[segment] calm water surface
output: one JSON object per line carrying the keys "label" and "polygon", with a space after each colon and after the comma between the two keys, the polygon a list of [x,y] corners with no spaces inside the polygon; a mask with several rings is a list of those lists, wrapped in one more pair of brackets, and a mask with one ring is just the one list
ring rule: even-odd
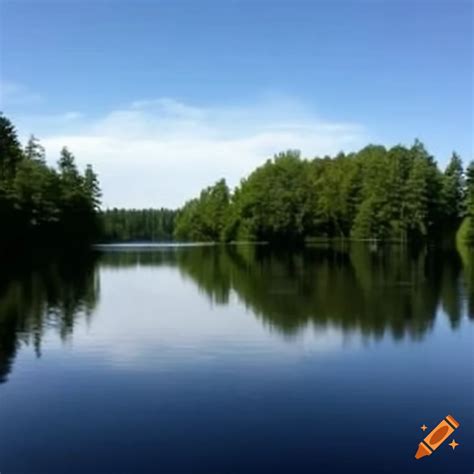
{"label": "calm water surface", "polygon": [[[0,269],[0,473],[105,473],[138,472],[178,473],[472,473],[474,469],[474,256],[468,251],[409,251],[398,248],[309,248],[302,252],[276,253],[265,247],[222,247],[195,247],[103,249],[93,255],[44,260],[26,267]],[[450,413],[462,424],[453,436],[460,445],[454,451],[445,443],[431,456],[415,462],[414,453],[424,435],[419,426],[426,424],[430,429]]]}

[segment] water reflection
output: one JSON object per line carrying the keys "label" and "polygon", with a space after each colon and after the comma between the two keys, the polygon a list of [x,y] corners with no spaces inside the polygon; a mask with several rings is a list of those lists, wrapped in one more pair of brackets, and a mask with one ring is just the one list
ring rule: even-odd
{"label": "water reflection", "polygon": [[184,276],[189,278],[216,304],[228,304],[230,295],[233,290],[242,302],[261,320],[288,335],[311,323],[315,325],[335,325],[343,329],[357,329],[365,334],[380,337],[388,330],[397,339],[407,335],[418,339],[431,327],[440,304],[448,316],[453,328],[458,325],[464,311],[463,304],[467,297],[469,318],[473,318],[474,301],[472,264],[473,254],[469,248],[444,250],[413,249],[397,246],[371,248],[365,245],[354,245],[350,247],[318,246],[299,252],[276,252],[265,246],[206,247],[193,249],[152,252],[114,252],[103,255],[102,264],[113,267],[175,265]]}
{"label": "water reflection", "polygon": [[5,382],[16,353],[20,345],[33,345],[37,356],[41,357],[41,344],[43,335],[48,328],[54,327],[64,341],[72,335],[76,319],[80,317],[90,318],[97,303],[99,292],[99,282],[96,266],[97,255],[88,254],[60,258],[47,256],[39,261],[31,262],[22,262],[13,267],[3,267],[0,276],[0,383]]}
{"label": "water reflection", "polygon": [[217,304],[228,305],[233,294],[264,324],[290,337],[309,325],[337,327],[344,331],[357,331],[367,337],[380,338],[388,333],[395,339],[407,337],[417,341],[428,333],[441,306],[455,330],[464,314],[474,315],[474,280],[473,251],[466,248],[438,251],[425,249],[411,250],[401,247],[370,248],[362,244],[349,247],[318,246],[298,252],[276,252],[265,246],[250,246],[170,248],[108,252],[73,258],[50,259],[47,263],[13,269],[4,268],[0,275],[0,383],[5,382],[18,348],[23,344],[33,345],[37,354],[41,356],[41,342],[45,331],[53,327],[64,340],[71,336],[76,318],[91,318],[99,298],[99,268],[120,269],[126,267],[175,267],[185,279],[192,281],[209,300]]}

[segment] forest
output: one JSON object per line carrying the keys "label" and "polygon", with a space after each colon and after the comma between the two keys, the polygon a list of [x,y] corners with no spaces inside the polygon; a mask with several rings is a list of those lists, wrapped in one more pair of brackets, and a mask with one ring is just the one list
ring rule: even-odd
{"label": "forest", "polygon": [[36,137],[31,136],[25,147],[21,145],[15,128],[7,118],[0,114],[0,213],[2,217],[2,226],[1,239],[8,247],[40,242],[56,244],[80,245],[92,242],[98,235],[99,225],[97,214],[100,204],[101,193],[98,178],[92,167],[88,165],[83,174],[77,169],[74,156],[66,147],[61,150],[56,169],[46,164],[45,151]]}
{"label": "forest", "polygon": [[101,212],[99,217],[101,225],[100,226],[101,232],[100,237],[102,241],[108,242],[147,241],[173,241],[174,223],[177,211],[163,208],[159,209],[121,209],[113,208]]}
{"label": "forest", "polygon": [[61,150],[56,169],[47,165],[44,150],[37,138],[31,136],[24,148],[20,143],[15,128],[8,119],[0,114],[0,208],[3,224],[1,240],[15,242],[44,240],[64,243],[134,241],[183,241],[206,242],[261,241],[286,244],[301,243],[313,239],[345,239],[407,242],[432,240],[437,241],[453,240],[455,236],[464,241],[474,241],[474,162],[465,168],[459,155],[454,152],[444,170],[440,170],[435,160],[418,139],[409,147],[398,145],[388,149],[380,145],[369,145],[357,152],[306,159],[295,149],[280,153],[253,171],[232,191],[223,179],[201,191],[200,195],[188,201],[179,209],[115,209],[100,210],[101,194],[98,178],[90,164],[82,174],[77,168],[73,154],[66,147]]}
{"label": "forest", "polygon": [[333,238],[406,242],[411,241],[453,239],[457,232],[460,239],[472,241],[474,236],[474,220],[469,218],[474,214],[474,163],[464,170],[461,158],[454,152],[445,170],[441,172],[436,162],[420,141],[416,140],[412,147],[399,146],[388,149],[379,145],[370,145],[355,153],[303,159],[298,151],[289,151],[279,154],[255,170],[231,192],[225,181],[221,180],[202,191],[199,197],[189,200],[177,214],[175,228],[175,237],[180,240],[205,241],[260,241],[290,243],[315,238]]}

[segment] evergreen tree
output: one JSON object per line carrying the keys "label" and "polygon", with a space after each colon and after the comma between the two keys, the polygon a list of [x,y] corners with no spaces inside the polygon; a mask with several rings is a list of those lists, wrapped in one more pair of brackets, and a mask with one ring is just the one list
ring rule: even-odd
{"label": "evergreen tree", "polygon": [[407,203],[406,206],[406,219],[408,230],[413,237],[426,237],[428,230],[428,200],[427,163],[421,158],[416,156],[407,181],[406,190]]}
{"label": "evergreen tree", "polygon": [[23,155],[20,143],[18,139],[16,130],[12,123],[0,113],[0,184],[4,184],[8,181],[13,179],[18,165],[23,160]]}
{"label": "evergreen tree", "polygon": [[44,147],[40,144],[39,140],[33,135],[30,135],[30,137],[25,148],[24,153],[25,158],[29,160],[34,160],[38,161],[42,164],[46,163],[45,155],[45,151]]}
{"label": "evergreen tree", "polygon": [[60,153],[60,157],[58,162],[58,166],[61,176],[63,180],[68,182],[73,185],[77,185],[80,181],[80,176],[77,167],[75,163],[75,158],[73,154],[65,147],[63,147]]}
{"label": "evergreen tree", "polygon": [[100,213],[101,239],[105,241],[168,241],[172,240],[175,227],[174,223],[176,215],[176,211],[168,209],[146,209],[142,210],[128,209],[120,209],[114,208]]}
{"label": "evergreen tree", "polygon": [[84,179],[84,190],[86,194],[86,197],[91,206],[93,210],[97,211],[100,207],[102,194],[101,191],[97,174],[93,170],[92,165],[88,164],[86,168]]}
{"label": "evergreen tree", "polygon": [[46,165],[44,149],[37,138],[31,135],[23,151],[11,121],[0,115],[0,210],[2,221],[2,240],[17,245],[45,241],[68,244],[81,244],[92,239],[96,231],[96,212],[100,203],[100,190],[97,177],[90,167],[82,177],[76,165],[73,156],[65,147],[62,151],[58,165],[59,172]]}
{"label": "evergreen tree", "polygon": [[465,207],[467,210],[468,215],[472,215],[474,211],[474,161],[471,161],[468,166],[466,170],[465,191]]}
{"label": "evergreen tree", "polygon": [[362,185],[360,202],[353,225],[351,235],[361,239],[388,239],[392,237],[391,220],[391,207],[389,190],[390,190],[389,160],[387,150],[382,146],[369,145],[363,149],[357,154],[356,159],[360,164],[362,176]]}
{"label": "evergreen tree", "polygon": [[442,183],[443,183],[442,194],[444,215],[448,224],[454,227],[458,226],[463,216],[465,211],[464,207],[465,203],[464,194],[464,175],[462,162],[459,156],[454,152],[444,173]]}
{"label": "evergreen tree", "polygon": [[84,200],[86,199],[83,187],[83,178],[80,174],[76,165],[74,155],[65,147],[61,149],[58,165],[60,176],[60,181],[62,201],[62,205],[64,213],[68,217],[68,221],[72,222],[72,215],[76,213],[82,212],[85,206]]}
{"label": "evergreen tree", "polygon": [[474,242],[474,161],[471,161],[468,166],[466,170],[465,189],[465,201],[464,205],[465,213],[465,219],[462,226],[460,230],[460,236],[461,240],[468,242]]}

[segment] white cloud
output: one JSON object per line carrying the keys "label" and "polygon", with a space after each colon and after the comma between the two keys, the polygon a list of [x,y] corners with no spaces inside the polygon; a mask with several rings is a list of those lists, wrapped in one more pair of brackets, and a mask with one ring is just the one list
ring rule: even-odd
{"label": "white cloud", "polygon": [[[140,100],[98,118],[90,119],[71,113],[48,120],[42,118],[41,123],[48,124],[42,131],[21,128],[26,133],[33,132],[41,137],[50,160],[55,161],[61,147],[66,145],[74,152],[81,166],[91,162],[100,175],[104,197],[104,206],[137,207],[179,206],[186,200],[197,195],[202,188],[224,176],[232,187],[256,167],[277,152],[291,148],[300,149],[304,156],[332,154],[342,150],[353,150],[368,141],[365,129],[357,124],[323,120],[298,101],[282,98],[267,99],[251,106],[227,107],[196,107],[167,97],[150,100]],[[30,118],[27,125],[35,127],[35,123]]]}

